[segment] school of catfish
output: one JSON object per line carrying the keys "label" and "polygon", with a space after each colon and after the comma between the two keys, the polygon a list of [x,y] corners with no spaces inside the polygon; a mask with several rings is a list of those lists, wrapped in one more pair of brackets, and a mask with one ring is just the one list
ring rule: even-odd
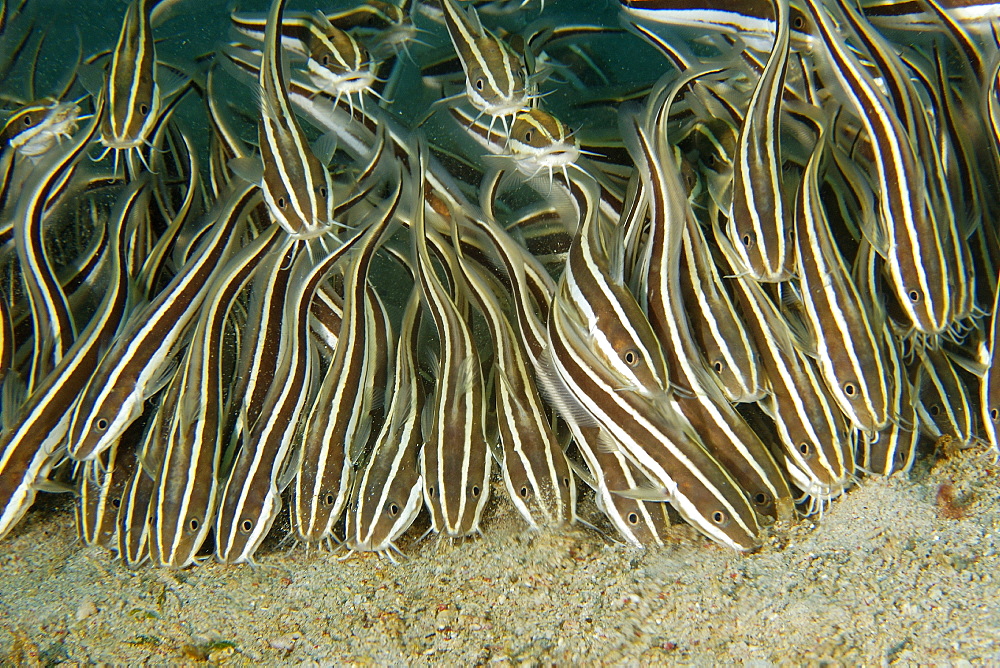
{"label": "school of catfish", "polygon": [[680,519],[717,544],[748,553],[797,517],[817,515],[861,478],[909,470],[918,454],[941,446],[999,448],[1000,371],[995,371],[1000,225],[1000,4],[982,1],[781,0],[608,2],[612,24],[582,21],[570,0],[368,0],[312,5],[273,0],[265,14],[234,9],[216,48],[180,64],[162,56],[163,38],[190,11],[185,0],[134,0],[123,6],[119,37],[91,54],[85,41],[53,83],[36,75],[50,49],[31,0],[0,0],[0,102],[6,110],[0,145],[0,538],[13,531],[40,493],[72,493],[80,539],[107,547],[130,567],[253,562],[267,536],[286,534],[289,542],[400,557],[399,541],[416,523],[445,540],[480,534],[491,495],[506,495],[529,531],[555,531],[574,523],[638,548],[669,544],[669,526]]}

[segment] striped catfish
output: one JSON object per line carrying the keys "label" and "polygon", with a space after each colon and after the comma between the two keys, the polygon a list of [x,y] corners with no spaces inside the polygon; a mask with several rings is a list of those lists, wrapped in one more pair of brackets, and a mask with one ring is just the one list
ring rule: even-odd
{"label": "striped catfish", "polygon": [[[595,490],[598,508],[605,514],[625,541],[635,547],[663,544],[665,533],[670,523],[663,502],[644,500],[618,494],[611,490],[634,489],[647,479],[621,452],[608,449],[615,440],[596,424],[577,425],[571,420],[568,426],[590,473],[583,472],[578,465],[571,463],[571,468]],[[550,396],[543,378],[551,371],[544,353],[547,343],[546,323],[555,286],[548,274],[538,263],[537,259],[519,247],[495,222],[477,216],[470,220],[476,229],[490,240],[510,280],[518,327],[526,355],[538,375],[536,381],[540,390],[546,388],[545,395]],[[558,491],[575,494],[575,482],[571,477],[562,480]]]}
{"label": "striped catfish", "polygon": [[238,240],[237,230],[246,215],[260,200],[255,186],[240,184],[208,214],[211,221],[208,235],[189,260],[152,302],[132,314],[110,350],[105,355],[81,395],[73,413],[67,443],[70,456],[78,460],[92,459],[109,446],[141,412],[143,402],[161,388],[175,369],[172,360],[199,308],[212,278],[219,270]]}
{"label": "striped catfish", "polygon": [[792,273],[792,245],[784,194],[784,169],[780,144],[779,124],[781,115],[781,103],[788,61],[790,21],[788,0],[776,0],[776,32],[773,48],[752,95],[739,135],[735,155],[732,190],[733,194],[728,232],[740,259],[739,271],[744,271],[760,282],[778,282],[787,279]]}
{"label": "striped catfish", "polygon": [[43,242],[43,227],[47,209],[75,174],[77,165],[97,131],[104,106],[99,98],[94,116],[88,127],[83,130],[69,143],[49,155],[32,170],[26,182],[21,185],[13,220],[17,254],[32,313],[33,351],[30,375],[26,382],[29,394],[64,356],[76,337],[76,330],[68,299],[54,272],[48,249]]}
{"label": "striped catfish", "polygon": [[420,423],[425,397],[424,389],[416,365],[420,324],[422,289],[415,284],[404,311],[396,354],[391,403],[384,423],[375,440],[373,452],[357,482],[347,516],[345,543],[351,551],[374,551],[394,559],[392,552],[400,552],[394,543],[412,524],[423,506],[423,484],[417,455],[422,442]]}
{"label": "striped catfish", "polygon": [[723,283],[711,250],[700,224],[689,216],[682,232],[682,249],[680,273],[680,288],[686,305],[697,305],[698,312],[688,319],[691,332],[704,358],[728,400],[737,403],[757,401],[767,393],[766,380],[754,342]]}
{"label": "striped catfish", "polygon": [[375,386],[375,370],[377,366],[374,310],[367,297],[369,269],[379,247],[393,224],[403,193],[400,174],[396,171],[394,189],[357,245],[344,279],[344,301],[342,323],[333,357],[308,412],[301,444],[301,457],[294,481],[293,523],[300,538],[305,542],[314,543],[333,537],[333,528],[349,499],[355,466],[372,433],[374,404],[382,405],[380,394],[384,389]]}
{"label": "striped catfish", "polygon": [[680,287],[681,237],[695,216],[688,206],[674,157],[668,151],[665,141],[665,126],[655,128],[658,135],[650,138],[636,114],[623,113],[622,119],[625,133],[648,195],[650,219],[646,251],[643,263],[646,267],[645,278],[640,284],[651,326],[663,347],[673,383],[688,390],[692,395],[675,394],[671,402],[700,436],[709,453],[722,464],[745,492],[756,511],[764,518],[788,520],[792,513],[792,497],[784,476],[762,441],[728,402],[703,364],[690,330]]}
{"label": "striped catfish", "polygon": [[461,8],[455,0],[442,0],[441,5],[448,33],[461,63],[466,79],[466,95],[479,114],[491,116],[491,128],[497,118],[501,119],[505,130],[509,129],[507,119],[530,106],[532,95],[528,74],[520,57],[502,40],[483,27],[474,7]]}
{"label": "striped catfish", "polygon": [[[744,277],[735,277],[732,281],[748,324],[755,337],[765,371],[770,381],[771,395],[759,404],[773,417],[779,434],[785,466],[792,482],[810,498],[811,510],[822,510],[824,503],[840,494],[850,483],[854,468],[853,453],[849,442],[846,418],[837,406],[811,360],[795,346],[792,335],[784,318],[760,286],[754,280]],[[719,234],[720,243],[729,242]],[[727,254],[734,251],[724,246]]]}
{"label": "striped catfish", "polygon": [[290,104],[283,67],[280,34],[281,17],[287,0],[273,0],[268,18],[259,73],[260,103],[259,143],[264,173],[259,183],[272,218],[290,235],[299,239],[309,239],[324,234],[334,223],[334,195],[332,178],[327,167],[314,153],[298,123]]}
{"label": "striped catfish", "polygon": [[458,260],[457,265],[465,283],[487,322],[494,345],[494,389],[501,450],[498,458],[505,486],[515,507],[532,529],[573,523],[575,517],[576,491],[569,464],[553,430],[552,423],[540,399],[534,377],[534,370],[529,361],[523,345],[512,329],[495,292],[487,279],[462,252],[457,216],[452,214],[452,234]]}
{"label": "striped catfish", "polygon": [[1000,367],[997,363],[1000,359],[1000,353],[997,353],[997,345],[1000,338],[1000,289],[997,289],[987,324],[986,335],[980,345],[979,358],[985,369],[985,373],[980,383],[980,402],[983,427],[983,440],[1000,454]]}
{"label": "striped catfish", "polygon": [[[309,332],[308,320],[311,302],[318,285],[355,245],[365,232],[363,228],[356,231],[332,251],[327,251],[318,262],[312,262],[308,252],[295,253],[302,243],[291,240],[281,249],[276,266],[289,268],[290,273],[284,298],[272,295],[271,299],[283,305],[281,317],[281,339],[275,352],[262,354],[276,356],[278,362],[255,420],[242,419],[244,432],[242,447],[236,456],[221,493],[215,528],[217,560],[223,563],[252,563],[254,554],[268,533],[281,508],[281,495],[295,473],[295,442],[301,419],[307,412],[317,384],[312,372],[319,365]],[[259,308],[266,309],[270,304],[261,304]]]}
{"label": "striped catfish", "polygon": [[921,333],[931,335],[943,332],[951,323],[951,259],[938,226],[925,185],[924,171],[905,127],[891,104],[836,29],[826,7],[815,0],[804,0],[814,21],[815,27],[834,72],[861,120],[873,145],[879,196],[880,225],[873,233],[880,252],[886,259],[892,288],[911,323]]}
{"label": "striped catfish", "polygon": [[944,436],[951,437],[961,448],[971,445],[974,436],[973,425],[972,405],[963,382],[949,354],[942,348],[923,350],[914,373],[921,376],[922,383],[913,383],[920,386],[920,392],[917,408],[921,430],[935,439],[940,439]]}
{"label": "striped catfish", "polygon": [[105,84],[108,111],[102,120],[100,140],[106,151],[115,151],[115,174],[117,170],[119,154],[124,150],[129,157],[133,152],[142,158],[142,151],[159,116],[161,101],[161,91],[157,83],[157,66],[154,41],[150,19],[151,13],[158,0],[133,0],[127,8],[117,43],[111,54],[110,65]]}
{"label": "striped catfish", "polygon": [[125,316],[129,295],[129,281],[125,261],[128,244],[132,236],[126,228],[131,217],[148,205],[149,194],[145,179],[133,184],[123,193],[109,222],[109,244],[108,282],[101,302],[87,326],[80,333],[58,365],[39,385],[17,412],[16,421],[5,425],[0,438],[0,538],[14,526],[31,504],[40,482],[47,475],[54,453],[64,445],[74,403],[99,363],[102,350],[108,345]]}
{"label": "striped catfish", "polygon": [[643,311],[623,283],[620,240],[611,240],[599,216],[594,183],[570,178],[582,220],[548,316],[549,397],[565,420],[575,415],[582,425],[595,420],[621,445],[622,451],[652,480],[654,490],[619,490],[633,494],[653,494],[653,500],[668,500],[689,523],[716,541],[741,551],[755,549],[759,544],[759,529],[753,508],[729,473],[705,450],[684,419],[670,407],[667,367],[660,345]]}
{"label": "striped catfish", "polygon": [[568,182],[567,168],[574,166],[581,153],[573,134],[558,118],[538,108],[534,108],[517,113],[511,127],[508,148],[518,171],[531,179],[546,169],[551,183],[554,170],[561,170]]}
{"label": "striped catfish", "polygon": [[[610,451],[608,444],[615,442],[609,434],[591,421],[581,426],[570,420],[568,426],[590,472],[586,475],[574,466],[577,473],[595,490],[598,506],[626,542],[635,547],[662,544],[669,522],[663,502],[638,499],[613,493],[612,490],[635,489],[646,477],[620,451]],[[525,354],[531,362],[536,374],[550,372],[545,351],[548,345],[546,325],[555,285],[551,278],[534,257],[513,241],[508,234],[488,218],[473,217],[470,221],[474,227],[491,241],[510,280],[518,327]],[[536,376],[536,382],[547,398],[551,398],[544,376]],[[568,488],[572,495],[575,482],[571,477],[560,488]]]}
{"label": "striped catfish", "polygon": [[9,117],[0,131],[0,150],[14,149],[18,155],[31,158],[36,158],[45,154],[55,145],[72,136],[76,131],[81,112],[77,101],[60,102],[54,99],[45,99],[25,105]]}
{"label": "striped catfish", "polygon": [[335,26],[322,13],[318,13],[312,18],[316,27],[313,31],[306,67],[310,79],[316,87],[334,98],[335,105],[339,102],[341,97],[345,97],[353,110],[353,95],[357,95],[359,106],[364,107],[364,93],[374,93],[373,86],[377,79],[375,70],[376,64],[372,62],[365,47],[349,33]]}
{"label": "striped catfish", "polygon": [[644,500],[669,501],[685,520],[709,538],[739,551],[754,550],[760,545],[759,530],[754,511],[737,484],[719,463],[707,453],[689,427],[662,399],[637,390],[609,364],[606,358],[595,353],[594,337],[573,307],[568,305],[565,282],[561,282],[549,316],[549,364],[548,395],[562,417],[582,427],[598,425],[609,433],[620,449],[648,478],[651,486],[610,491]]}
{"label": "striped catfish", "polygon": [[137,463],[123,493],[117,520],[117,540],[118,554],[127,567],[135,570],[150,558],[150,530],[155,521],[150,519],[151,505],[156,494],[157,480],[166,446],[167,432],[177,405],[180,383],[170,383],[164,392],[148,402],[155,411],[147,425],[137,456]]}
{"label": "striped catfish", "polygon": [[[425,503],[430,510],[433,529],[440,534],[455,538],[478,533],[481,515],[490,491],[489,481],[492,459],[484,430],[486,415],[486,398],[479,354],[469,326],[455,302],[437,275],[428,250],[428,236],[435,233],[427,229],[425,218],[427,154],[426,148],[420,145],[417,158],[418,199],[412,231],[418,281],[423,292],[425,306],[438,331],[439,353],[433,396],[425,407],[422,429],[424,440],[420,461]],[[454,288],[458,300],[463,286],[456,281]],[[444,242],[435,245],[444,250]]]}
{"label": "striped catfish", "polygon": [[79,500],[76,509],[78,535],[85,544],[113,548],[117,546],[117,520],[127,488],[133,476],[150,417],[157,409],[155,402],[149,401],[146,406],[142,419],[136,420],[114,444],[98,458],[78,465],[78,488]]}
{"label": "striped catfish", "polygon": [[283,235],[278,225],[272,225],[231,259],[210,286],[187,348],[173,381],[180,384],[176,407],[165,437],[165,448],[152,504],[150,553],[158,565],[183,568],[192,563],[211,527],[217,501],[223,444],[227,441],[222,420],[224,413],[223,393],[226,384],[221,359],[225,343],[226,322],[232,306],[265,256],[275,248]]}
{"label": "striped catfish", "polygon": [[670,521],[665,502],[644,500],[616,493],[616,491],[638,489],[648,484],[648,478],[623,453],[612,437],[598,425],[581,425],[571,420],[568,425],[574,441],[583,458],[589,474],[574,466],[576,474],[594,490],[596,507],[605,515],[627,544],[637,548],[664,545]]}
{"label": "striped catfish", "polygon": [[851,273],[834,241],[820,193],[822,165],[828,136],[825,124],[821,123],[815,149],[806,166],[796,195],[795,216],[795,246],[799,295],[815,347],[815,356],[828,387],[840,408],[857,429],[867,432],[880,431],[892,417],[888,409],[893,388],[887,386],[890,376],[883,348],[883,340],[873,320],[873,309],[866,306],[851,277]]}
{"label": "striped catfish", "polygon": [[[736,36],[752,49],[765,52],[771,49],[774,35],[781,29],[780,20],[776,16],[773,0],[700,0],[696,2],[677,2],[673,0],[619,0],[623,11],[632,22],[693,29],[703,35],[705,30]],[[807,17],[802,11],[793,7],[788,19],[796,45],[806,45],[811,39]]]}

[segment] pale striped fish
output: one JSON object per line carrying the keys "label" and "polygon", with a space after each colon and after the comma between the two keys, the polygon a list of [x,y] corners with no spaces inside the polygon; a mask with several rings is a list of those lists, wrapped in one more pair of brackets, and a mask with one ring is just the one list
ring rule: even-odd
{"label": "pale striped fish", "polygon": [[40,481],[47,475],[53,453],[64,444],[74,403],[99,363],[101,351],[107,346],[125,316],[129,293],[129,281],[125,263],[127,246],[132,236],[126,228],[127,222],[135,212],[143,210],[148,202],[148,191],[144,180],[133,184],[125,191],[109,221],[110,255],[107,286],[98,309],[57,366],[42,382],[17,413],[17,421],[5,425],[0,438],[0,537],[6,534],[17,522],[32,503]]}
{"label": "pale striped fish", "polygon": [[878,250],[886,259],[893,290],[911,323],[921,333],[931,335],[944,331],[951,323],[952,302],[949,284],[953,277],[951,265],[926,189],[924,173],[907,132],[893,107],[836,29],[826,8],[815,0],[805,0],[833,69],[872,141],[878,182],[880,225],[872,233]]}
{"label": "pale striped fish", "polygon": [[43,225],[47,209],[73,176],[77,164],[97,131],[104,103],[99,98],[96,112],[89,126],[70,142],[48,156],[33,169],[26,183],[21,186],[14,215],[14,229],[17,254],[32,314],[33,350],[30,374],[27,380],[27,390],[29,394],[66,354],[76,335],[76,329],[66,294],[56,278],[48,250],[43,242]]}
{"label": "pale striped fish", "polygon": [[380,425],[373,425],[372,411],[383,403],[384,382],[382,388],[375,386],[375,370],[378,364],[373,307],[367,297],[369,269],[378,249],[391,227],[403,194],[401,173],[397,172],[389,179],[395,182],[395,188],[366,230],[365,235],[357,245],[344,279],[344,301],[342,323],[333,357],[306,417],[302,439],[300,463],[295,474],[292,518],[298,537],[311,544],[333,537],[333,528],[349,499],[355,467],[373,432],[377,433]]}
{"label": "pale striped fish", "polygon": [[935,5],[948,13],[952,19],[971,32],[989,34],[991,27],[1000,16],[1000,4],[992,0],[947,0],[932,3],[925,0],[864,0],[859,4],[866,17],[880,29],[900,30],[933,33],[941,30]]}
{"label": "pale striped fish", "polygon": [[226,322],[232,306],[265,256],[275,248],[283,235],[278,225],[272,225],[231,259],[209,288],[188,346],[173,382],[180,384],[176,407],[165,437],[165,449],[152,503],[150,551],[155,564],[181,569],[191,564],[211,528],[217,501],[223,444],[227,441],[222,418],[225,414],[223,395],[226,383],[222,366]]}
{"label": "pale striped fish", "polygon": [[576,491],[569,464],[553,430],[552,423],[538,394],[534,374],[523,345],[512,329],[494,290],[487,279],[462,252],[457,215],[452,213],[452,235],[461,276],[487,322],[494,345],[494,388],[501,449],[497,458],[506,488],[515,507],[532,529],[570,524],[575,520]]}
{"label": "pale striped fish", "polygon": [[199,308],[211,279],[219,270],[239,238],[234,232],[247,214],[260,200],[256,187],[242,184],[221,200],[209,215],[211,222],[207,236],[191,258],[157,297],[142,309],[132,314],[110,350],[106,354],[81,395],[73,413],[67,444],[70,456],[78,460],[92,459],[109,446],[141,412],[143,402],[162,387],[176,368],[172,360]]}
{"label": "pale striped fish", "polygon": [[665,116],[660,119],[656,138],[651,139],[636,115],[623,112],[623,129],[648,195],[650,219],[646,253],[642,263],[645,268],[645,279],[639,282],[651,326],[663,347],[673,383],[690,392],[690,396],[680,393],[672,397],[673,406],[686,418],[710,454],[723,465],[744,491],[758,514],[771,520],[788,519],[792,516],[792,496],[784,477],[765,445],[725,398],[701,361],[689,327],[685,304],[681,301],[680,278],[681,239],[684,229],[694,222],[694,215],[687,203],[676,162],[665,143]]}
{"label": "pale striped fish", "polygon": [[[424,444],[420,458],[425,503],[430,511],[434,531],[452,538],[467,536],[478,532],[481,515],[490,492],[489,481],[492,459],[484,430],[486,415],[486,398],[479,354],[469,326],[453,299],[438,277],[428,250],[428,236],[436,233],[427,229],[425,218],[427,150],[421,145],[417,150],[418,197],[412,231],[418,281],[423,293],[425,306],[435,324],[439,340],[439,353],[433,398],[425,405],[422,429]],[[463,287],[454,284],[457,296]],[[446,248],[442,241],[436,246]]]}
{"label": "pale striped fish", "polygon": [[[733,282],[748,324],[755,338],[765,371],[770,381],[771,395],[759,404],[773,417],[779,434],[786,468],[792,482],[810,499],[810,511],[822,511],[824,503],[839,495],[850,485],[854,462],[846,420],[811,361],[795,346],[786,321],[759,285],[750,278],[734,277]],[[729,241],[720,236],[721,244]]]}
{"label": "pale striped fish", "polygon": [[[740,0],[736,2],[721,0],[698,0],[694,2],[679,2],[675,0],[620,0],[623,12],[635,23],[643,22],[690,29],[701,35],[707,30],[737,37],[749,47],[762,52],[769,51],[773,44],[773,37],[780,28],[772,0]],[[788,18],[797,47],[807,45],[811,40],[807,16],[794,7]]]}
{"label": "pale striped fish", "polygon": [[793,251],[784,194],[784,174],[779,127],[781,116],[781,103],[788,61],[790,21],[788,0],[776,0],[776,30],[773,48],[752,95],[740,132],[736,148],[732,189],[733,195],[729,218],[728,233],[742,265],[736,269],[762,282],[777,282],[785,280],[791,275]]}
{"label": "pale striped fish", "polygon": [[823,162],[828,135],[825,122],[819,121],[816,147],[806,166],[796,197],[795,216],[795,244],[799,295],[811,334],[815,356],[826,383],[838,405],[855,427],[867,433],[881,430],[892,417],[888,409],[893,388],[887,386],[890,376],[883,349],[883,340],[872,321],[875,314],[863,301],[839,250],[834,243],[820,192],[821,181],[820,170]]}
{"label": "pale striped fish", "polygon": [[509,130],[507,119],[530,106],[533,96],[529,77],[521,58],[502,40],[483,27],[474,7],[461,8],[455,0],[441,0],[441,5],[448,33],[461,63],[466,79],[466,94],[469,101],[481,115],[491,116],[490,129],[498,117],[503,123],[505,130]]}
{"label": "pale striped fish", "polygon": [[916,457],[917,446],[920,435],[917,404],[920,386],[914,386],[907,374],[899,344],[891,334],[888,324],[884,322],[882,332],[885,342],[891,373],[886,379],[895,389],[890,396],[890,412],[893,418],[883,429],[877,432],[859,434],[859,443],[857,448],[856,463],[858,470],[877,475],[890,475],[897,471],[909,472]]}
{"label": "pale striped fish", "polygon": [[917,408],[921,430],[935,439],[940,439],[945,436],[949,437],[961,447],[966,447],[971,444],[974,436],[971,402],[963,382],[950,356],[943,348],[924,350],[920,356],[918,370],[923,383],[913,383],[920,386],[920,392]]}
{"label": "pale striped fish", "polygon": [[290,235],[299,239],[309,239],[324,234],[334,223],[334,195],[332,178],[326,165],[314,153],[298,123],[290,104],[283,66],[280,36],[280,23],[286,0],[273,0],[266,29],[259,75],[261,117],[259,127],[259,142],[263,167],[262,179],[252,179],[259,184],[272,217]]}
{"label": "pale striped fish", "polygon": [[294,476],[297,465],[294,448],[300,421],[307,411],[317,383],[312,370],[319,367],[310,337],[308,320],[311,302],[318,285],[335,265],[352,249],[365,232],[363,228],[356,231],[331,252],[326,252],[318,262],[312,262],[307,252],[300,252],[293,262],[294,250],[300,246],[293,242],[280,251],[276,266],[290,268],[284,300],[278,296],[269,297],[283,304],[281,323],[281,340],[275,353],[278,363],[258,412],[261,417],[251,422],[243,418],[244,434],[242,447],[236,456],[222,491],[215,525],[216,559],[223,563],[252,563],[254,554],[268,533],[281,508],[281,494]]}
{"label": "pale striped fish", "polygon": [[71,137],[76,130],[81,111],[77,101],[61,102],[55,99],[44,99],[24,106],[9,117],[0,133],[0,151],[8,148],[12,149],[22,156],[33,158],[43,155],[64,139]]}
{"label": "pale striped fish", "polygon": [[355,485],[353,499],[347,514],[345,544],[351,551],[371,551],[386,555],[394,561],[393,552],[401,553],[394,543],[412,524],[423,506],[423,481],[419,470],[418,454],[422,439],[420,423],[425,397],[423,385],[416,366],[420,321],[422,289],[415,284],[404,311],[396,354],[391,401],[384,424],[376,437],[372,455]]}

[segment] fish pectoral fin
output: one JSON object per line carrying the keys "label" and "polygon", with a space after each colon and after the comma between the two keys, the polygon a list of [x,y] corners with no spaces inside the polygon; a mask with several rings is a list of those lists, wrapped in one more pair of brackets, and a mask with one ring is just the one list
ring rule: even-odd
{"label": "fish pectoral fin", "polygon": [[253,184],[260,184],[263,179],[263,165],[260,159],[256,157],[249,157],[235,158],[229,161],[228,166],[231,171],[237,176],[247,182]]}

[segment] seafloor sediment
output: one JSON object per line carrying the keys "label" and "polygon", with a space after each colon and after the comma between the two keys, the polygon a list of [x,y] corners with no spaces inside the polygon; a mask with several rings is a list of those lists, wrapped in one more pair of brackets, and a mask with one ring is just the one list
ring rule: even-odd
{"label": "seafloor sediment", "polygon": [[33,512],[0,547],[0,664],[109,662],[115,664],[248,663],[613,663],[718,662],[953,663],[963,660],[978,664],[1000,661],[1000,495],[993,456],[977,448],[946,459],[922,459],[910,475],[866,480],[828,508],[819,526],[806,520],[774,537],[758,554],[743,557],[706,541],[685,524],[674,527],[675,544],[643,552],[613,544],[588,530],[538,535],[526,534],[516,513],[504,504],[491,509],[483,537],[452,545],[429,540],[403,546],[409,557],[398,566],[369,553],[341,561],[327,553],[267,545],[256,567],[206,564],[182,571],[145,568],[131,572],[101,549],[81,547],[74,535],[69,500]]}

